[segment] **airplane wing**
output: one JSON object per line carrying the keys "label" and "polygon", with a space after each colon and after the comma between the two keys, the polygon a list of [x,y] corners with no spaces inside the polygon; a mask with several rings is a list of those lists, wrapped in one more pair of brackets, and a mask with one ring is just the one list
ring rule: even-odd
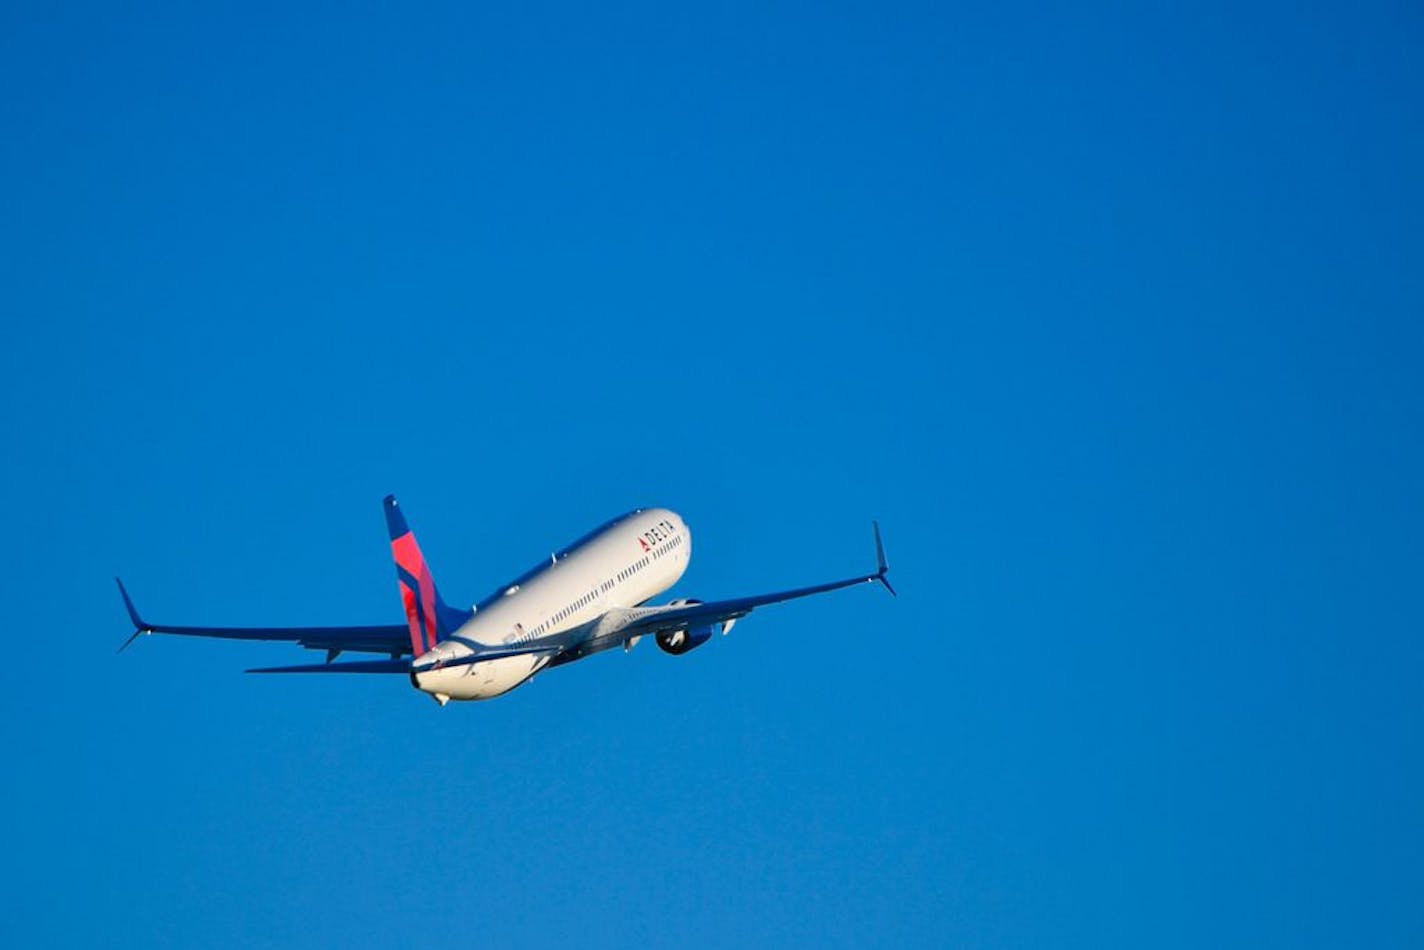
{"label": "airplane wing", "polygon": [[875,573],[804,587],[765,594],[685,605],[636,608],[627,611],[624,624],[619,631],[624,639],[649,634],[738,619],[745,616],[757,607],[773,604],[866,583],[879,582],[894,596],[896,592],[887,580],[888,568],[877,522],[872,522],[876,545],[877,569]]}
{"label": "airplane wing", "polygon": [[307,648],[327,650],[330,657],[345,651],[387,653],[393,658],[412,653],[407,624],[318,627],[220,627],[167,625],[150,623],[141,618],[122,582],[115,578],[135,631],[118,651],[123,652],[139,635],[152,633],[228,639],[292,642]]}

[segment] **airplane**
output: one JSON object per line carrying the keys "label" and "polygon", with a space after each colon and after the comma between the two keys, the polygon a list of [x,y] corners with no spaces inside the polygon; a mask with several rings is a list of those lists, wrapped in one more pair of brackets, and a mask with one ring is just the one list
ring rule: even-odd
{"label": "airplane", "polygon": [[[142,619],[121,580],[115,579],[135,631],[118,650],[122,652],[140,636],[154,633],[228,639],[292,642],[306,648],[327,651],[325,663],[248,669],[248,673],[296,673],[401,674],[443,706],[452,700],[484,700],[506,694],[538,673],[621,645],[626,652],[648,635],[664,653],[681,656],[731,628],[755,608],[866,583],[879,583],[894,596],[878,524],[872,521],[877,561],[876,573],[766,594],[705,602],[685,597],[649,607],[649,602],[678,582],[691,559],[691,530],[681,517],[667,508],[639,508],[606,522],[467,609],[452,607],[440,596],[431,571],[394,495],[382,502],[407,624],[331,627],[215,627],[154,624]],[[336,661],[340,653],[386,653],[386,659]]]}

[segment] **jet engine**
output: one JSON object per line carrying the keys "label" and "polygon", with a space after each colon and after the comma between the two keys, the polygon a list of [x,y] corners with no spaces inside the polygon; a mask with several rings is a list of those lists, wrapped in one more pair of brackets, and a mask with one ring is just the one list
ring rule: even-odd
{"label": "jet engine", "polygon": [[[659,632],[654,639],[657,645],[663,652],[673,655],[682,655],[709,640],[723,625],[719,623],[712,623]],[[678,599],[670,602],[669,607],[680,607],[696,605],[703,602],[693,599]]]}

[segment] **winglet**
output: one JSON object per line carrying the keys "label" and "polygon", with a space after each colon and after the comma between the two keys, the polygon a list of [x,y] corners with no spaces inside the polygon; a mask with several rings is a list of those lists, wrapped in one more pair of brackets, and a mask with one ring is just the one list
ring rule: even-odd
{"label": "winglet", "polygon": [[134,632],[116,652],[122,653],[138,636],[152,632],[152,626],[142,620],[121,580],[116,576],[116,581],[130,619],[135,628]]}
{"label": "winglet", "polygon": [[897,596],[896,592],[887,579],[888,571],[888,566],[881,537],[878,521],[873,520],[872,524],[875,541],[877,561],[877,572],[874,579],[881,583],[893,596]]}

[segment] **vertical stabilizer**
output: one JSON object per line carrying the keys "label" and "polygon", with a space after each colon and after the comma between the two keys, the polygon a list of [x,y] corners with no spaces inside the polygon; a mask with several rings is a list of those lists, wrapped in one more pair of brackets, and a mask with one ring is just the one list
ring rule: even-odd
{"label": "vertical stabilizer", "polygon": [[473,611],[450,607],[440,597],[430,569],[400,509],[395,496],[389,495],[383,501],[403,606],[409,626],[413,655],[417,657],[425,653],[437,643],[448,638],[473,615]]}

